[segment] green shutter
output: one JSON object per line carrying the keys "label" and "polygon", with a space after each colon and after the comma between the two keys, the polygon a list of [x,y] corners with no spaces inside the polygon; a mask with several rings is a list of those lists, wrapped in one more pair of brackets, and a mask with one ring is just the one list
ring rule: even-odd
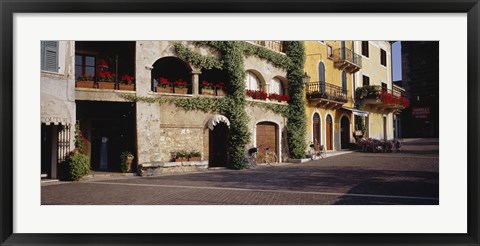
{"label": "green shutter", "polygon": [[43,41],[41,42],[42,50],[42,70],[50,71],[54,72],[58,72],[58,41]]}

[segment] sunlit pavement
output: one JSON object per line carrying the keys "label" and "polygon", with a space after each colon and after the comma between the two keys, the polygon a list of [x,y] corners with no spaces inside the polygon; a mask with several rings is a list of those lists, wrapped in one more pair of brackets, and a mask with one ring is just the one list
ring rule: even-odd
{"label": "sunlit pavement", "polygon": [[426,205],[439,204],[439,164],[438,139],[416,139],[404,142],[401,152],[387,153],[372,153],[354,152],[302,163],[279,165],[271,167],[266,166],[245,170],[211,170],[204,172],[185,174],[173,174],[156,177],[107,177],[87,180],[79,182],[50,182],[42,184],[42,204],[139,204],[176,205],[185,204],[226,205],[230,204],[243,205],[312,205],[349,204],[370,205],[379,204],[383,205],[394,204]]}

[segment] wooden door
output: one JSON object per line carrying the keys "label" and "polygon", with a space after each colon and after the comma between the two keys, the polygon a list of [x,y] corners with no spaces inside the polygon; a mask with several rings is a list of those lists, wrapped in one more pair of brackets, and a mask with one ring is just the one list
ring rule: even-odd
{"label": "wooden door", "polygon": [[315,113],[313,119],[313,125],[312,123],[313,131],[313,141],[315,145],[316,150],[318,150],[318,148],[321,144],[321,139],[320,128],[321,130],[320,118],[319,114]]}
{"label": "wooden door", "polygon": [[333,133],[332,124],[332,119],[330,115],[328,115],[326,121],[326,146],[327,150],[332,150],[332,137]]}
{"label": "wooden door", "polygon": [[256,129],[256,147],[260,149],[258,149],[259,153],[263,155],[265,152],[265,148],[269,148],[270,151],[274,151],[276,154],[278,149],[277,142],[277,128],[275,124],[270,122],[261,122],[263,123],[258,123]]}
{"label": "wooden door", "polygon": [[228,127],[225,123],[221,122],[214,127],[213,131],[210,131],[209,152],[209,167],[226,167],[228,160],[228,143],[229,131]]}

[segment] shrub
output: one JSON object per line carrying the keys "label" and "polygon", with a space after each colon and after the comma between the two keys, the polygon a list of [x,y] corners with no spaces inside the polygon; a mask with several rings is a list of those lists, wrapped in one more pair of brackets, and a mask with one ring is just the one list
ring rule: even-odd
{"label": "shrub", "polygon": [[72,153],[72,154],[68,156],[66,160],[66,164],[68,175],[68,179],[73,181],[77,181],[90,172],[90,162],[88,156],[78,153],[79,154]]}

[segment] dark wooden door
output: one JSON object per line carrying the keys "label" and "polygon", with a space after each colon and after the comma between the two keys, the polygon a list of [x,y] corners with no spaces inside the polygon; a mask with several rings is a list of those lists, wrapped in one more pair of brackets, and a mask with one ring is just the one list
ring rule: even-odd
{"label": "dark wooden door", "polygon": [[221,122],[214,127],[213,131],[210,131],[209,158],[209,167],[226,167],[228,160],[228,143],[229,131],[228,127],[225,123]]}
{"label": "dark wooden door", "polygon": [[313,118],[313,141],[315,145],[316,150],[318,150],[318,148],[321,144],[321,136],[320,131],[321,127],[320,120],[320,116],[317,114],[315,114]]}
{"label": "dark wooden door", "polygon": [[258,149],[259,153],[263,155],[265,152],[265,148],[269,148],[270,151],[274,151],[276,154],[278,149],[277,142],[277,131],[276,126],[274,123],[268,122],[264,122],[257,124],[256,131],[256,146],[260,148]]}
{"label": "dark wooden door", "polygon": [[341,120],[341,129],[340,127],[341,133],[341,149],[346,149],[349,147],[350,139],[350,123],[348,118],[344,116]]}
{"label": "dark wooden door", "polygon": [[326,146],[327,150],[332,150],[332,135],[333,131],[332,126],[332,119],[330,115],[328,115],[326,121]]}

